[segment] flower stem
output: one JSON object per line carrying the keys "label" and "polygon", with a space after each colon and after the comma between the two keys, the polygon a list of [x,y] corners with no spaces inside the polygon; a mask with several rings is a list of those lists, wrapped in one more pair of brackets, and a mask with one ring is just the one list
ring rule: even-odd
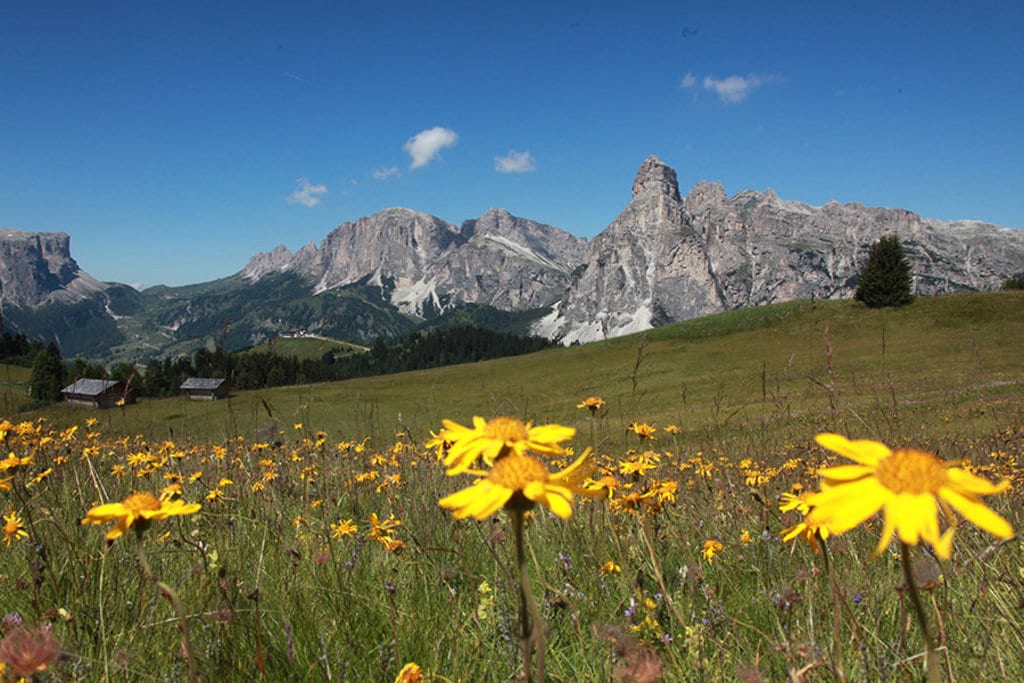
{"label": "flower stem", "polygon": [[191,683],[196,683],[200,681],[193,656],[186,615],[177,593],[167,584],[156,579],[146,556],[143,545],[144,528],[140,526],[136,528],[137,558],[143,570],[146,580],[154,582],[161,595],[169,601],[175,610],[183,640],[183,647],[189,669],[189,679]]}
{"label": "flower stem", "polygon": [[901,541],[901,562],[909,596],[923,636],[926,644],[925,662],[929,683],[937,683],[940,679],[934,638],[928,627],[925,613],[917,588],[911,565],[909,546]]}
{"label": "flower stem", "polygon": [[833,599],[833,651],[835,659],[834,672],[838,680],[842,683],[846,681],[843,656],[841,613],[841,593],[830,562],[827,544],[819,537],[819,543],[826,572],[828,577]]}
{"label": "flower stem", "polygon": [[[523,654],[525,682],[531,683],[535,680],[543,681],[545,677],[545,665],[544,661],[545,645],[543,630],[536,604],[529,582],[524,544],[524,510],[514,506],[511,510],[515,540],[519,583],[521,641]],[[533,678],[531,662],[534,645],[537,652],[537,678]]]}

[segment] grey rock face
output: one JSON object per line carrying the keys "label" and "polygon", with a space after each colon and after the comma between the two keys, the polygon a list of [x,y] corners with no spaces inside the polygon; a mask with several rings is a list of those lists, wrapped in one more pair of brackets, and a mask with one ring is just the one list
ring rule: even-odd
{"label": "grey rock face", "polygon": [[634,183],[632,201],[608,228],[591,242],[581,265],[550,315],[535,326],[534,332],[569,343],[594,341],[725,310],[805,298],[851,298],[871,245],[885,234],[898,234],[913,269],[916,294],[929,295],[961,291],[998,289],[1007,277],[1024,269],[1024,232],[971,221],[948,222],[926,219],[903,209],[867,208],[862,205],[831,202],[820,208],[781,199],[773,192],[742,191],[729,200],[720,184],[701,182],[682,200],[674,171],[652,156],[644,161]]}
{"label": "grey rock face", "polygon": [[28,308],[36,308],[42,305],[55,302],[70,303],[82,300],[96,292],[102,291],[108,287],[81,270],[70,254],[70,236],[65,233],[37,233],[3,229],[0,233],[0,302]]}
{"label": "grey rock face", "polygon": [[390,301],[405,313],[418,316],[441,311],[456,303],[485,303],[507,311],[548,306],[562,294],[568,275],[580,260],[586,242],[556,228],[516,217],[501,209],[492,209],[476,220],[466,221],[460,229],[435,217],[406,209],[394,208],[339,226],[324,239],[319,248],[309,244],[294,255],[283,246],[253,257],[240,274],[253,281],[273,272],[290,270],[307,278],[317,292],[360,281],[380,286]]}

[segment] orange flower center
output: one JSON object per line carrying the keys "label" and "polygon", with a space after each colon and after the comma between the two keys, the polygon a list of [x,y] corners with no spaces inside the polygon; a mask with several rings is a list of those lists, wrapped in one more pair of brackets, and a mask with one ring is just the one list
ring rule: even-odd
{"label": "orange flower center", "polygon": [[529,483],[548,481],[550,473],[541,461],[531,456],[523,456],[511,454],[496,460],[487,477],[489,481],[496,485],[514,491],[522,491]]}
{"label": "orange flower center", "polygon": [[21,528],[20,522],[15,518],[7,518],[4,528],[4,531],[7,536],[12,536],[16,535]]}
{"label": "orange flower center", "polygon": [[133,494],[124,500],[123,505],[134,514],[139,514],[145,511],[157,511],[161,509],[161,502],[154,496],[147,492]]}
{"label": "orange flower center", "polygon": [[948,481],[944,463],[932,454],[914,449],[899,449],[883,459],[876,465],[875,476],[886,489],[897,494],[935,494]]}
{"label": "orange flower center", "polygon": [[492,419],[487,423],[484,429],[484,435],[489,438],[501,441],[505,443],[521,441],[526,441],[528,438],[528,431],[525,425],[521,421],[511,418],[503,417],[499,416]]}

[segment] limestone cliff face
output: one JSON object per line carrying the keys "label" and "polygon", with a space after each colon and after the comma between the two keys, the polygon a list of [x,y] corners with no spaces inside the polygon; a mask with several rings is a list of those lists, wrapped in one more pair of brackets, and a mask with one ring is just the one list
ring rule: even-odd
{"label": "limestone cliff face", "polygon": [[867,208],[862,205],[831,202],[820,208],[781,199],[773,192],[744,191],[729,199],[720,184],[703,182],[681,199],[674,171],[652,156],[642,163],[634,183],[632,201],[608,228],[592,241],[579,268],[550,315],[535,326],[535,332],[569,341],[594,341],[725,310],[805,298],[851,298],[871,245],[884,235],[898,234],[913,269],[915,293],[927,295],[964,291],[998,289],[1007,277],[1024,269],[1024,232],[970,221],[948,222],[926,219],[903,209]]}
{"label": "limestone cliff face", "polygon": [[40,233],[1,229],[0,234],[0,302],[26,308],[36,308],[42,305],[55,302],[72,303],[86,298],[94,293],[105,290],[107,286],[81,270],[70,254],[70,236],[65,233]]}
{"label": "limestone cliff face", "polygon": [[284,247],[253,257],[240,275],[252,284],[273,274],[291,273],[300,277],[308,293],[323,294],[354,283],[378,288],[382,298],[404,314],[422,319],[465,303],[480,303],[511,311],[550,307],[550,313],[534,325],[534,332],[569,343],[608,338],[717,312],[803,298],[851,298],[871,245],[885,234],[898,234],[913,268],[916,294],[998,289],[1006,278],[1024,270],[1024,232],[970,221],[947,223],[923,218],[909,211],[832,202],[820,207],[781,199],[772,191],[743,191],[729,198],[720,183],[700,182],[685,196],[681,195],[675,171],[653,155],[642,162],[633,183],[631,199],[616,219],[589,243],[558,229],[495,209],[458,226],[423,213],[397,207],[338,226],[318,245],[309,243],[294,254]]}
{"label": "limestone cliff face", "polygon": [[439,311],[458,303],[484,303],[507,311],[548,306],[562,294],[567,277],[582,256],[584,241],[556,228],[516,217],[501,209],[491,209],[478,219],[465,221],[460,229],[434,216],[395,207],[338,227],[325,238],[319,247],[308,245],[294,255],[283,246],[253,257],[240,274],[253,281],[273,272],[292,271],[308,279],[318,292],[357,282],[371,283],[385,290],[386,297],[402,311],[417,316]]}

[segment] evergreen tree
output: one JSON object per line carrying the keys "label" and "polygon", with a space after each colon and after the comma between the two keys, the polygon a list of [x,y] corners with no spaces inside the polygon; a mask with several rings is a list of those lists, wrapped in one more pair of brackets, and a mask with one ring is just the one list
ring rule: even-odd
{"label": "evergreen tree", "polygon": [[1019,290],[1024,289],[1024,272],[1020,272],[1010,277],[1005,280],[1002,288],[1005,290]]}
{"label": "evergreen tree", "polygon": [[32,369],[30,380],[31,396],[39,401],[54,402],[61,400],[61,392],[65,385],[66,375],[66,367],[62,359],[59,348],[52,342],[44,349],[37,352],[33,360]]}
{"label": "evergreen tree", "polygon": [[913,300],[911,267],[904,254],[899,238],[895,235],[886,235],[871,247],[867,263],[860,274],[855,299],[872,308],[885,307],[897,307],[909,304]]}

